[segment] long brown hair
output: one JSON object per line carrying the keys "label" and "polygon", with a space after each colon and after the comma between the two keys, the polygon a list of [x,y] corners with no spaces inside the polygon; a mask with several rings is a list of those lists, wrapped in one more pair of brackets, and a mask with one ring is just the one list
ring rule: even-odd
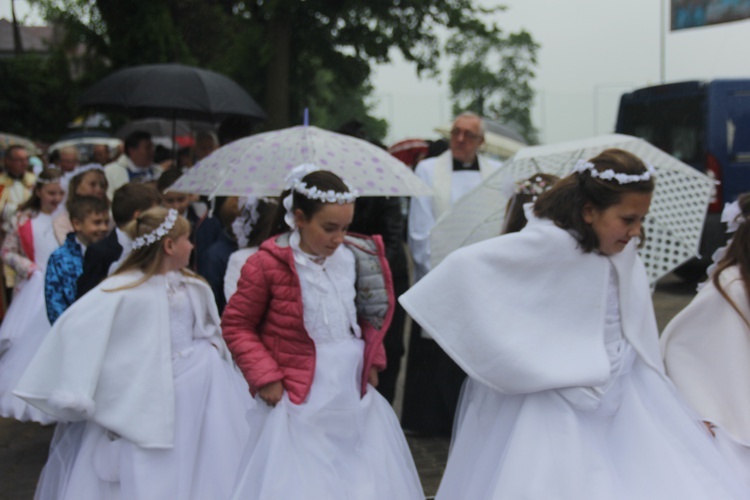
{"label": "long brown hair", "polygon": [[[322,191],[327,191],[331,190],[337,193],[349,193],[349,188],[343,180],[337,175],[332,172],[323,170],[319,170],[306,174],[301,180],[309,187],[316,187]],[[285,190],[279,198],[275,211],[263,236],[263,240],[289,230],[289,226],[285,223],[284,219],[286,212],[283,202],[284,198],[289,195],[291,190]],[[313,217],[313,215],[322,209],[326,202],[314,199],[310,199],[295,190],[292,194],[292,210],[300,209],[308,221]]]}
{"label": "long brown hair", "polygon": [[[653,175],[647,180],[621,184],[615,180],[604,180],[590,176],[592,172],[588,171],[576,172],[559,181],[552,189],[539,197],[534,206],[534,212],[537,217],[550,219],[559,227],[571,231],[578,240],[583,251],[587,253],[594,251],[599,247],[598,237],[592,227],[583,220],[584,206],[589,203],[600,212],[619,203],[625,193],[652,193],[655,185]],[[645,164],[637,157],[629,152],[615,148],[606,150],[588,161],[594,164],[594,168],[601,173],[612,169],[615,174],[640,175],[647,171]],[[642,230],[641,245],[646,238]]]}
{"label": "long brown hair", "polygon": [[[130,284],[108,291],[112,291],[132,288],[148,280],[158,272],[164,259],[164,247],[163,243],[166,238],[176,239],[184,235],[189,235],[191,227],[189,222],[183,216],[178,216],[174,224],[167,234],[154,243],[132,250],[125,260],[112,275],[122,274],[134,270],[143,271],[144,277]],[[138,237],[154,231],[164,222],[169,210],[163,207],[154,207],[145,211],[138,217],[126,225],[124,230],[133,240]],[[187,276],[198,277],[195,274],[183,268],[182,273]]]}
{"label": "long brown hair", "polygon": [[747,326],[750,328],[750,319],[745,317],[740,310],[738,305],[731,299],[721,284],[720,279],[720,275],[723,271],[732,266],[737,266],[745,288],[745,293],[750,302],[750,224],[746,221],[750,215],[750,193],[742,193],[737,200],[741,213],[740,217],[743,219],[740,223],[722,258],[718,261],[716,269],[711,278],[713,284],[722,296],[740,316]]}
{"label": "long brown hair", "polygon": [[36,213],[41,212],[41,199],[37,192],[42,189],[45,184],[59,183],[60,179],[62,175],[60,170],[52,168],[45,168],[40,174],[28,200],[20,205],[19,206],[17,211],[30,210]]}
{"label": "long brown hair", "polygon": [[560,179],[554,175],[543,173],[537,173],[517,185],[514,193],[508,200],[501,234],[507,234],[520,231],[528,223],[524,212],[524,205],[536,200],[542,194],[552,188]]}
{"label": "long brown hair", "polygon": [[75,203],[77,198],[80,196],[77,192],[78,189],[87,175],[93,172],[96,175],[100,176],[103,186],[105,195],[103,195],[106,199],[106,193],[108,186],[108,182],[104,173],[104,170],[97,168],[92,168],[81,172],[72,177],[68,185],[66,208],[70,213],[70,207]]}

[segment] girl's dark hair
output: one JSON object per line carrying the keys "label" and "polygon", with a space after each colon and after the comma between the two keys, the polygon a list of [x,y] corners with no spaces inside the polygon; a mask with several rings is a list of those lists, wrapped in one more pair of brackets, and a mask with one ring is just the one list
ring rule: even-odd
{"label": "girl's dark hair", "polygon": [[18,208],[19,211],[27,210],[31,210],[38,213],[41,209],[41,200],[37,193],[38,190],[42,188],[46,184],[50,184],[59,181],[63,173],[59,169],[51,168],[45,168],[39,175],[36,183],[29,199],[23,203]]}
{"label": "girl's dark hair", "polygon": [[[583,220],[584,205],[591,204],[596,210],[601,211],[619,203],[625,193],[652,193],[655,185],[653,175],[647,180],[621,184],[614,179],[604,180],[591,176],[591,170],[582,172],[576,172],[559,181],[554,188],[539,197],[534,206],[534,212],[537,217],[551,219],[558,227],[571,231],[578,240],[583,251],[588,253],[597,249],[599,245],[598,237],[592,227]],[[588,161],[593,163],[598,172],[613,170],[615,174],[640,175],[647,171],[645,164],[633,154],[620,149],[608,149]],[[641,233],[641,245],[645,241],[645,235]]]}
{"label": "girl's dark hair", "polygon": [[94,169],[86,170],[73,176],[70,181],[68,187],[66,204],[66,208],[70,213],[70,207],[75,203],[77,198],[82,195],[77,194],[78,189],[87,175],[93,172],[101,176],[105,193],[109,185],[103,169],[96,168]]}
{"label": "girl's dark hair", "polygon": [[[348,187],[339,176],[329,171],[322,170],[317,170],[306,175],[301,179],[306,184],[308,188],[315,187],[322,191],[332,190],[337,193],[347,193],[350,191]],[[285,190],[280,196],[273,216],[266,230],[263,234],[262,240],[287,231],[291,228],[284,221],[286,210],[283,205],[283,201],[289,194],[291,190]],[[301,210],[307,220],[311,219],[315,213],[322,209],[326,202],[319,200],[308,199],[305,195],[294,191],[292,197],[292,210]]]}
{"label": "girl's dark hair", "polygon": [[533,201],[547,191],[559,181],[559,177],[550,174],[538,173],[521,182],[517,187],[514,193],[507,202],[502,234],[514,233],[520,231],[528,223],[524,212],[524,205]]}
{"label": "girl's dark hair", "polygon": [[720,280],[720,275],[723,271],[732,266],[737,265],[745,288],[746,295],[750,301],[750,223],[746,222],[750,215],[750,193],[744,193],[738,197],[738,202],[742,217],[745,221],[740,223],[729,244],[724,255],[719,261],[711,279],[714,285],[724,298],[742,318],[746,325],[750,326],[750,318],[746,318],[742,313],[738,306],[729,296],[721,285]]}

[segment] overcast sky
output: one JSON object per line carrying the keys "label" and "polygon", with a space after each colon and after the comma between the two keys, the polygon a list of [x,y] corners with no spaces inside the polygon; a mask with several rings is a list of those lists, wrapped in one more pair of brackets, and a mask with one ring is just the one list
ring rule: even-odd
{"label": "overcast sky", "polygon": [[[660,9],[669,0],[476,0],[485,5],[505,4],[509,9],[496,15],[495,21],[507,32],[526,29],[541,46],[538,56],[537,76],[533,83],[538,94],[531,117],[543,142],[554,142],[607,133],[613,130],[619,96],[622,92],[641,86],[660,83]],[[443,71],[440,81],[417,78],[413,65],[405,64],[394,50],[392,64],[376,67],[373,74],[375,114],[388,120],[391,125],[387,143],[410,137],[434,138],[434,127],[452,120],[447,82],[450,60],[441,60]],[[705,79],[725,77],[750,77],[750,58],[746,55],[750,42],[750,20],[707,27],[666,33],[665,73],[667,82],[691,79]],[[0,0],[0,16],[10,19],[10,0]],[[28,12],[28,2],[17,0],[16,5],[21,17]]]}
{"label": "overcast sky", "polygon": [[[505,4],[508,10],[496,16],[497,24],[507,32],[525,28],[541,46],[538,56],[537,76],[533,84],[538,94],[531,116],[543,142],[555,142],[613,132],[619,95],[632,88],[660,83],[660,7],[663,0],[478,0],[483,5]],[[433,128],[452,119],[447,78],[451,62],[442,60],[444,71],[441,83],[416,78],[414,69],[394,54],[394,64],[376,68],[373,80],[376,92],[376,114],[390,121],[389,143],[408,137],[434,137]],[[722,77],[750,77],[750,59],[746,56],[750,43],[750,20],[708,27],[666,33],[665,73],[667,82],[691,79],[706,79]]]}

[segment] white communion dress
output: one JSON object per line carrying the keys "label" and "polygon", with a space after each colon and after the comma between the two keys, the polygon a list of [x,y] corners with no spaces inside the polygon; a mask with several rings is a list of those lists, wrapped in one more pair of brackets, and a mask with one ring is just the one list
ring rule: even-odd
{"label": "white communion dress", "polygon": [[[153,285],[167,288],[170,366],[156,369],[171,374],[173,381],[173,412],[167,412],[166,422],[172,436],[172,445],[149,442],[140,445],[91,420],[58,425],[50,450],[50,455],[38,485],[36,499],[192,499],[197,500],[229,498],[239,462],[249,435],[245,414],[254,404],[244,379],[229,357],[220,335],[204,336],[195,299],[208,300],[211,292],[204,283],[197,284],[202,294],[189,293],[187,288],[196,286],[197,280],[171,272],[166,277],[158,276],[126,293],[134,293],[139,288],[147,287],[155,302],[160,303]],[[107,280],[80,301],[89,306],[118,292],[100,292],[112,282]],[[103,362],[119,363],[126,359],[138,361],[141,355],[117,357],[108,353]],[[145,400],[158,405],[163,398],[154,380],[154,395],[144,394]],[[117,398],[116,394],[97,394],[94,398],[97,407],[107,405],[107,400]],[[126,394],[128,377],[139,370],[122,365],[117,369],[125,371],[122,390]],[[34,395],[34,383],[23,383],[20,392]],[[144,415],[144,422],[132,422],[135,435],[148,417]],[[65,315],[76,313],[74,304],[59,321],[65,322]],[[141,315],[148,315],[151,310],[142,310]],[[156,342],[151,342],[153,349],[157,349]],[[215,308],[212,298],[209,307]],[[147,391],[149,387],[135,388]],[[47,401],[55,400],[54,394]]]}
{"label": "white communion dress", "polygon": [[46,311],[45,298],[45,270],[49,257],[59,246],[53,232],[51,215],[39,213],[30,221],[32,229],[34,250],[34,259],[37,269],[23,282],[17,284],[17,291],[0,326],[0,416],[23,421],[33,421],[44,424],[54,423],[55,419],[12,394],[13,389],[41,343],[51,329]]}
{"label": "white communion dress", "polygon": [[715,499],[748,498],[748,493],[740,488],[697,418],[684,404],[672,385],[646,366],[622,333],[616,272],[611,266],[605,313],[604,342],[610,365],[610,379],[601,386],[564,388],[522,395],[504,395],[473,379],[467,379],[458,411],[455,436],[446,470],[436,499],[498,499],[509,498],[550,499]]}
{"label": "white communion dress", "polygon": [[750,303],[739,266],[735,265],[723,270],[719,276],[721,288],[738,308],[738,313],[710,279],[701,289],[689,305],[670,321],[663,333],[660,341],[667,373],[680,391],[703,420],[711,423],[716,443],[750,489],[750,327],[743,318],[750,318]]}
{"label": "white communion dress", "polygon": [[462,394],[450,454],[437,498],[484,500],[524,499],[691,500],[749,498],[750,493],[718,450],[698,416],[689,408],[665,373],[658,346],[658,333],[645,268],[637,253],[635,239],[621,252],[611,256],[582,252],[576,238],[547,219],[539,219],[527,211],[528,225],[520,232],[498,237],[457,250],[399,299],[407,311],[469,375]]}
{"label": "white communion dress", "polygon": [[274,408],[267,407],[256,394],[257,408],[249,413],[249,422],[254,436],[243,459],[233,498],[239,500],[271,500],[303,498],[313,500],[423,499],[424,495],[413,459],[396,416],[388,402],[371,386],[362,398],[360,384],[363,365],[364,342],[361,338],[354,303],[354,256],[343,245],[321,265],[299,249],[298,239],[293,236],[290,243],[294,249],[295,263],[301,285],[305,328],[314,341],[316,361],[313,382],[307,399],[300,405],[293,404],[286,394]]}

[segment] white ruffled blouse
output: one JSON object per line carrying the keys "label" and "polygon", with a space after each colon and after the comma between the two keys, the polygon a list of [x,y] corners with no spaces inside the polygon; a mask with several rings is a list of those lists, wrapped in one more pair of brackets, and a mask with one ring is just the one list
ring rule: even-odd
{"label": "white ruffled blouse", "polygon": [[356,276],[354,255],[343,244],[329,257],[325,258],[321,263],[317,263],[318,257],[308,254],[300,249],[300,236],[298,231],[294,231],[291,236],[289,242],[294,254],[295,265],[300,281],[303,305],[304,324],[309,334],[316,343],[333,342],[350,339],[354,336],[361,338],[361,331],[357,323],[355,301],[355,284]]}

